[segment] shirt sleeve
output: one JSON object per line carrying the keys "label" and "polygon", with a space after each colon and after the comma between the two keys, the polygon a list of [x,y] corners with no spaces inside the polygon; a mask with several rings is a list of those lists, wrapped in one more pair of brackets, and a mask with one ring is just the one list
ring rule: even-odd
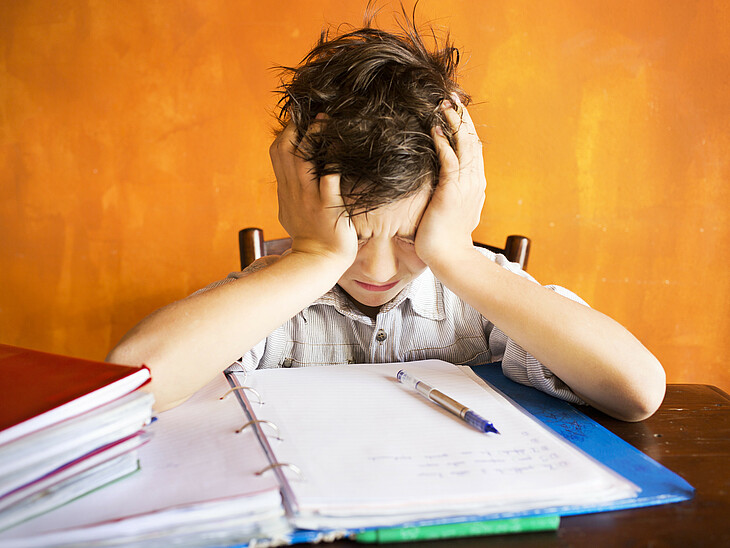
{"label": "shirt sleeve", "polygon": [[[534,387],[546,393],[572,403],[585,404],[583,400],[579,397],[558,377],[493,324],[485,319],[485,331],[488,335],[488,344],[493,360],[497,361],[501,360],[503,373],[512,380],[521,384]],[[479,250],[485,255],[501,266],[533,282],[538,283],[534,278],[520,268],[518,264],[509,262],[503,255],[499,255],[483,250]],[[548,284],[546,288],[583,305],[588,306],[586,302],[574,293],[562,287]]]}
{"label": "shirt sleeve", "polygon": [[243,356],[226,368],[225,372],[244,371],[246,372],[256,370],[261,359],[265,351],[267,339],[263,339],[252,348]]}

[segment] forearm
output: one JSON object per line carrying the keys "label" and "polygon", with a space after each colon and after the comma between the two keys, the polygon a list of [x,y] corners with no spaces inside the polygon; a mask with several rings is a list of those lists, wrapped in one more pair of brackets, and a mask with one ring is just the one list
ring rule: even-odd
{"label": "forearm", "polygon": [[470,249],[445,261],[433,261],[429,265],[436,276],[448,287],[554,373],[585,401],[611,415],[624,420],[641,420],[655,411],[663,397],[665,386],[664,371],[654,356],[630,333],[618,323],[601,313],[564,297],[504,269],[476,251]]}
{"label": "forearm", "polygon": [[334,286],[345,267],[334,260],[293,253],[283,257],[274,264],[237,280],[171,304],[148,316],[130,331],[110,353],[106,360],[119,363],[147,365],[153,374],[150,389],[155,395],[157,409],[169,408],[186,398],[243,355],[271,332]]}

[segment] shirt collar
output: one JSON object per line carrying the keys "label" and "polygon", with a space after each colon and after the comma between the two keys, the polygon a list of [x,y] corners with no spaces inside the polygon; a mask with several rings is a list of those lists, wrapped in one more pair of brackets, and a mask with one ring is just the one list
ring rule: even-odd
{"label": "shirt collar", "polygon": [[[369,324],[374,324],[373,320],[356,308],[352,303],[350,299],[343,289],[339,285],[335,285],[332,289],[314,301],[311,306],[320,305],[327,305],[332,306],[341,314],[359,322]],[[302,312],[305,321],[308,320],[307,315],[307,307]]]}
{"label": "shirt collar", "polygon": [[425,318],[435,321],[439,321],[444,320],[446,316],[444,307],[443,290],[443,286],[435,277],[428,268],[400,293],[405,294],[403,298],[409,300],[415,313]]}

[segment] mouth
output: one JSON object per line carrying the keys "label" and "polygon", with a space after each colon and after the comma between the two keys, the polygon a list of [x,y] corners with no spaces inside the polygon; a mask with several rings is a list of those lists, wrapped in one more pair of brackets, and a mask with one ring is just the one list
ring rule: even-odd
{"label": "mouth", "polygon": [[368,291],[381,292],[387,291],[391,289],[397,285],[398,281],[392,283],[381,285],[369,284],[355,280],[355,283],[360,287]]}

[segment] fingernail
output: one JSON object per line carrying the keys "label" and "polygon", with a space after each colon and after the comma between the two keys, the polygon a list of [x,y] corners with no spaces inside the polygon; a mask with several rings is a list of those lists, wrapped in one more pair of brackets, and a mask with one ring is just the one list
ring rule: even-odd
{"label": "fingernail", "polygon": [[448,99],[444,99],[441,104],[441,108],[445,110],[449,108],[452,108],[452,103]]}
{"label": "fingernail", "polygon": [[457,93],[456,92],[452,92],[450,95],[452,99],[453,99],[455,103],[460,105],[461,103],[461,101]]}
{"label": "fingernail", "polygon": [[444,136],[444,133],[442,128],[440,128],[442,127],[437,125],[435,126],[434,127],[434,131],[437,135],[442,136]]}

